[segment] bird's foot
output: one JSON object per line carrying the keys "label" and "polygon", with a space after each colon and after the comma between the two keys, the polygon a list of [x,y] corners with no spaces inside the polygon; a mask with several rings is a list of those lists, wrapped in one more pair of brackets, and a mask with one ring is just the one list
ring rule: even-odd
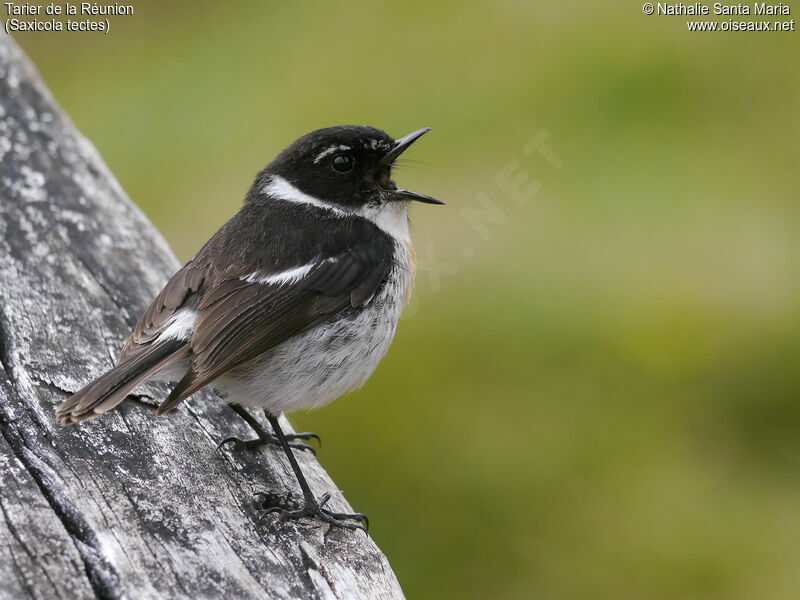
{"label": "bird's foot", "polygon": [[366,515],[359,513],[340,513],[331,511],[325,508],[325,504],[330,500],[330,493],[326,493],[318,500],[307,500],[303,507],[294,511],[283,507],[271,505],[267,500],[262,501],[262,508],[266,509],[266,514],[277,513],[279,517],[279,521],[294,520],[305,518],[314,518],[335,526],[353,530],[361,530],[368,533],[369,521]]}
{"label": "bird's foot", "polygon": [[[216,449],[217,451],[224,445],[230,443],[234,448],[241,449],[256,449],[268,445],[274,444],[280,446],[280,442],[276,435],[261,431],[257,439],[247,440],[243,440],[234,436],[227,437],[218,444]],[[316,451],[311,445],[294,440],[303,440],[308,441],[314,439],[321,444],[319,435],[309,432],[298,433],[286,434],[286,437],[289,442],[289,446],[293,448],[312,452],[316,457]]]}

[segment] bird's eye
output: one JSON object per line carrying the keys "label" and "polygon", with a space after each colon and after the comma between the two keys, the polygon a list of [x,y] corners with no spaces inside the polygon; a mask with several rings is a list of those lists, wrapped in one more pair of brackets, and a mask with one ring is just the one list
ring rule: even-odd
{"label": "bird's eye", "polygon": [[333,158],[331,164],[334,170],[340,173],[344,173],[348,172],[352,170],[354,165],[354,160],[352,156],[347,154],[339,154]]}

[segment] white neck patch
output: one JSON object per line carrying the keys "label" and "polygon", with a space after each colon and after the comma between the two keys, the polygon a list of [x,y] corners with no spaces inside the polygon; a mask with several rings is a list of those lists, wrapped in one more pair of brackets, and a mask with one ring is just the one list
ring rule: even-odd
{"label": "white neck patch", "polygon": [[368,219],[390,236],[402,242],[410,242],[410,236],[407,211],[407,201],[392,201],[376,206],[369,206],[350,211],[335,206],[301,191],[284,178],[277,175],[272,175],[268,184],[262,190],[264,194],[286,201],[313,206],[327,210],[339,216],[358,216]]}
{"label": "white neck patch", "polygon": [[305,204],[325,209],[340,215],[347,215],[349,213],[326,202],[303,192],[294,186],[284,178],[277,175],[272,175],[269,182],[263,189],[263,193],[287,201],[299,204]]}

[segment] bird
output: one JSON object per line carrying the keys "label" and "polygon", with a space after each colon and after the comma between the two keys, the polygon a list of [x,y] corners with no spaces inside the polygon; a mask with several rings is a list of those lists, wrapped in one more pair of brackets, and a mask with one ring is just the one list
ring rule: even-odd
{"label": "bird", "polygon": [[[365,530],[369,520],[361,513],[337,513],[325,507],[330,495],[315,497],[291,449],[310,448],[296,439],[310,440],[315,434],[284,434],[277,418],[283,413],[323,406],[364,384],[388,350],[413,286],[417,262],[409,231],[408,205],[413,202],[439,205],[445,202],[397,186],[391,176],[396,159],[431,128],[422,128],[397,139],[374,127],[347,125],[317,129],[297,139],[256,175],[239,211],[212,236],[199,252],[174,274],[138,320],[114,367],[69,397],[56,411],[56,419],[64,426],[103,414],[119,405],[138,386],[148,380],[176,382],[155,413],[166,414],[198,390],[209,387],[256,431],[258,439],[242,443],[251,447],[277,442],[287,457],[303,494],[302,508],[270,507],[282,519],[317,518],[334,526]],[[262,409],[274,433],[268,433],[247,409]],[[220,443],[241,442],[231,436]]]}

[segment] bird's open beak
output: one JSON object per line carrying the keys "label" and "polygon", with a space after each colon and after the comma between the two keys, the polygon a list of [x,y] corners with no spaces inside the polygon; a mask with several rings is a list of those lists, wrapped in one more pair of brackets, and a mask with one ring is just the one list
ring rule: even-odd
{"label": "bird's open beak", "polygon": [[[426,127],[415,131],[397,140],[381,162],[388,166],[419,138],[432,128]],[[431,197],[408,190],[400,189],[392,190],[395,197],[400,200],[411,200],[429,204],[444,205],[445,202]]]}

